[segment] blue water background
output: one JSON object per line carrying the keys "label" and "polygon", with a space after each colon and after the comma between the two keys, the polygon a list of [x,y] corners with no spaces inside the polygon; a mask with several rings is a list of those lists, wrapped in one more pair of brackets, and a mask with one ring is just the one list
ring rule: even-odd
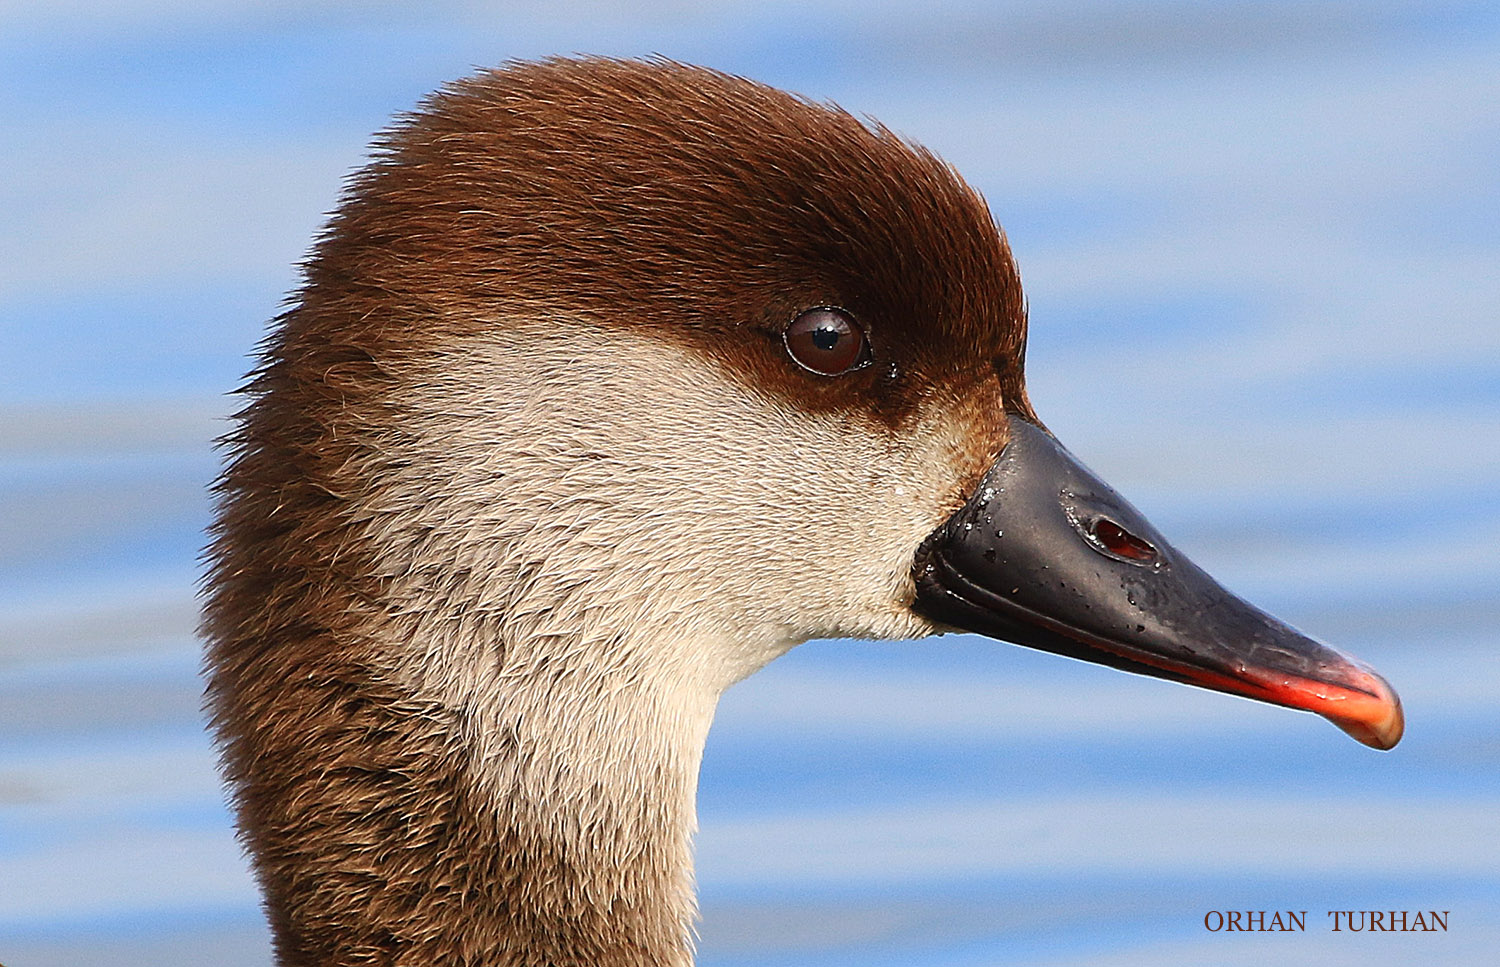
{"label": "blue water background", "polygon": [[[268,965],[269,944],[200,719],[193,589],[226,400],[312,237],[375,130],[443,81],[509,58],[573,52],[671,56],[745,74],[871,115],[940,152],[984,192],[1014,245],[1030,295],[1030,392],[1049,426],[1213,573],[1263,606],[1375,663],[1403,694],[1410,734],[1393,753],[1364,750],[1317,718],[960,636],[915,643],[811,642],[728,693],[703,764],[699,847],[703,965],[1033,965],[1492,964],[1500,942],[1500,146],[1500,8],[1489,2],[1042,2],[386,3],[64,0],[0,5],[0,765],[0,960],[9,965]],[[1330,933],[1327,909],[1449,910],[1449,932],[1435,935]],[[1204,913],[1227,909],[1309,910],[1306,934],[1206,932]]]}

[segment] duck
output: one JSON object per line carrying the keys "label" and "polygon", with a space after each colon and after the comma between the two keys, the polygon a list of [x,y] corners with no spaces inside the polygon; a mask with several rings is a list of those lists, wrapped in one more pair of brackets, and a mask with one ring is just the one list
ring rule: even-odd
{"label": "duck", "polygon": [[688,966],[694,959],[693,839],[698,766],[720,694],[809,638],[903,640],[961,631],[1320,714],[1369,747],[1394,747],[1404,726],[1396,692],[1368,666],[1298,632],[1223,589],[1061,444],[1035,414],[1023,379],[1028,316],[1015,257],[982,196],[936,155],[873,121],[734,75],[672,61],[577,57],[510,63],[445,86],[381,136],[302,266],[302,283],[270,327],[226,447],[205,578],[206,700],[238,826],[262,893],[279,965]]}

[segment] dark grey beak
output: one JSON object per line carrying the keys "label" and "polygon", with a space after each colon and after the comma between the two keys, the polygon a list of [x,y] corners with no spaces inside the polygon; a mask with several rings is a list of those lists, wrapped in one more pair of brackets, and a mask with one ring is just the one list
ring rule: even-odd
{"label": "dark grey beak", "polygon": [[1405,724],[1399,700],[1389,685],[1369,668],[1303,635],[1232,594],[1176,550],[1132,506],[1073,457],[1054,437],[1030,422],[1011,415],[1008,443],[967,504],[924,542],[915,561],[916,611],[941,624],[1092,662],[1316,712],[1368,746],[1389,750],[1400,740]]}

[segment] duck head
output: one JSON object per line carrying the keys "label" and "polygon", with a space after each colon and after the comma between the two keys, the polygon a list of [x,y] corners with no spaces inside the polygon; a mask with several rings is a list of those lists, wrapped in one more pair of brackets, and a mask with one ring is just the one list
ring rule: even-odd
{"label": "duck head", "polygon": [[1015,263],[983,200],[939,159],[880,127],[739,78],[681,65],[588,59],[512,65],[445,89],[383,139],[306,265],[306,281],[268,340],[223,480],[205,619],[211,703],[228,773],[285,963],[335,963],[397,952],[414,962],[664,964],[690,957],[692,788],[715,701],[725,687],[810,637],[916,638],[957,629],[1323,714],[1367,744],[1388,749],[1401,736],[1400,704],[1379,676],[1225,592],[1056,442],[1035,416],[1024,387],[1025,305]]}

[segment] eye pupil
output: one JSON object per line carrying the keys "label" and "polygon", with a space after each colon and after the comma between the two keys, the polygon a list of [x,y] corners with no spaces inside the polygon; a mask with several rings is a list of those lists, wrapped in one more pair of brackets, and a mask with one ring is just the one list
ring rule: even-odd
{"label": "eye pupil", "polygon": [[817,348],[824,351],[830,351],[835,348],[842,334],[833,329],[824,327],[813,330],[812,334],[812,341]]}
{"label": "eye pupil", "polygon": [[865,332],[844,310],[833,307],[818,307],[802,311],[787,327],[783,334],[786,350],[793,360],[805,369],[826,376],[838,376],[871,363],[872,356]]}

